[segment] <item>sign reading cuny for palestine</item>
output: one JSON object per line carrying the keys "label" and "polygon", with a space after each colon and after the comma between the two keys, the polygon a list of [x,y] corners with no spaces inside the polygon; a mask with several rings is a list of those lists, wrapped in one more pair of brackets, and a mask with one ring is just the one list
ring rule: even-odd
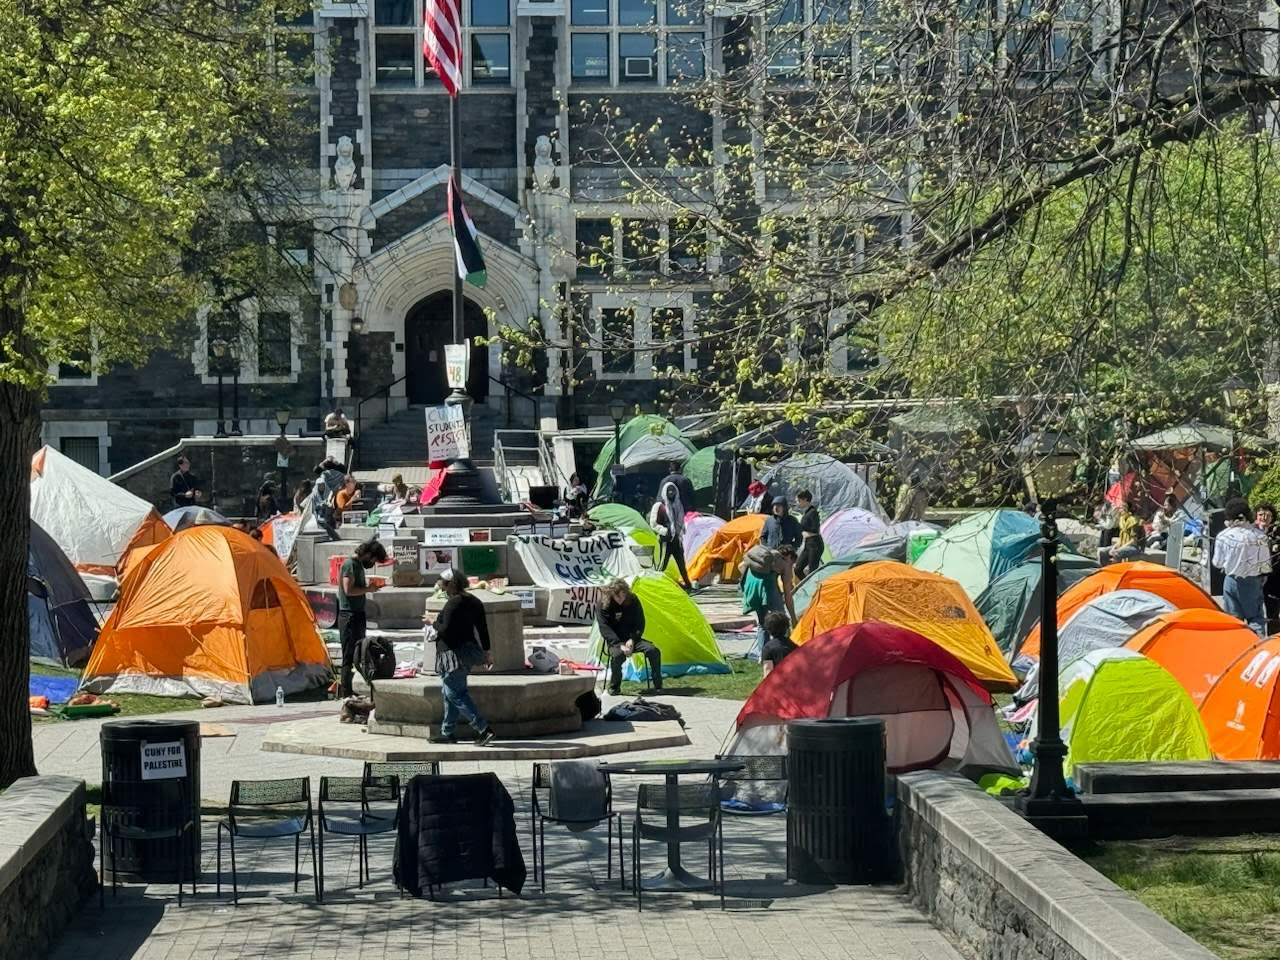
{"label": "sign reading cuny for palestine", "polygon": [[461,405],[446,405],[427,407],[425,411],[428,452],[428,462],[443,461],[469,457],[469,449],[463,412]]}
{"label": "sign reading cuny for palestine", "polygon": [[181,740],[176,742],[150,743],[144,741],[141,745],[141,780],[153,780],[184,778],[187,774],[185,746]]}
{"label": "sign reading cuny for palestine", "polygon": [[516,551],[534,583],[548,591],[547,619],[554,622],[587,623],[593,620],[601,586],[615,578],[629,579],[641,573],[641,567],[626,535],[618,531],[606,531],[594,535],[576,538],[556,538],[545,536],[519,535],[508,537],[508,545]]}

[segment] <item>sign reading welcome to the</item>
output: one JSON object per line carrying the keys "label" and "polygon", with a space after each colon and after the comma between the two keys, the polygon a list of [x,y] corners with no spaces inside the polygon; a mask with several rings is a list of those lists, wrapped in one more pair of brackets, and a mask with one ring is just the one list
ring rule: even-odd
{"label": "sign reading welcome to the", "polygon": [[576,538],[557,538],[546,536],[518,535],[508,538],[508,545],[515,550],[527,569],[534,583],[548,590],[547,619],[554,622],[591,623],[601,600],[601,587],[614,578],[630,578],[641,573],[641,567],[625,534],[618,531],[606,531],[594,535]]}

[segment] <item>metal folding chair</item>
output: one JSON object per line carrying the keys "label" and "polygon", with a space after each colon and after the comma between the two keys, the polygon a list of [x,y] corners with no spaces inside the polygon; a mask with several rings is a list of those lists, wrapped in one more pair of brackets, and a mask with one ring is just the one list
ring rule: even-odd
{"label": "metal folding chair", "polygon": [[612,877],[613,836],[615,817],[617,822],[619,868],[621,887],[625,890],[622,814],[613,810],[611,784],[608,774],[604,775],[603,817],[599,819],[576,820],[553,816],[549,812],[550,783],[552,763],[534,763],[533,770],[531,826],[534,874],[539,879],[541,892],[545,892],[546,884],[545,823],[572,825],[587,823],[595,826],[602,819],[607,821],[608,828],[607,843],[607,879]]}
{"label": "metal folding chair", "polygon": [[294,891],[298,890],[300,874],[300,844],[303,833],[309,833],[317,902],[321,898],[312,803],[309,778],[300,778],[250,781],[235,780],[232,784],[227,818],[219,822],[217,833],[217,893],[221,892],[222,834],[226,830],[230,847],[233,902],[238,904],[238,880],[235,855],[235,838],[258,840],[286,839],[291,837],[295,840]]}

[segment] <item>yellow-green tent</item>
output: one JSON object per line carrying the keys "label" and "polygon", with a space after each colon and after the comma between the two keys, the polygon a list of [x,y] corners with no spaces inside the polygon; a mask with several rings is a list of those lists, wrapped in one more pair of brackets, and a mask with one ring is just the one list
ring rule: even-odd
{"label": "yellow-green tent", "polygon": [[[668,579],[651,572],[636,577],[630,586],[643,606],[646,624],[644,638],[657,646],[661,652],[663,677],[682,676],[688,674],[726,674],[731,672],[717,643],[714,632],[703,614],[682,588]],[[644,681],[648,679],[647,662],[638,654],[624,665],[624,679]],[[592,626],[591,645],[596,662],[607,665],[607,656],[598,627]]]}

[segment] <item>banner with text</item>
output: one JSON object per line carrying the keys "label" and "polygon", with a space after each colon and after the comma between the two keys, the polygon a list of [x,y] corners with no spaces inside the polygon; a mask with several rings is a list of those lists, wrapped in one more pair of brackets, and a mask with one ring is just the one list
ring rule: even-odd
{"label": "banner with text", "polygon": [[464,415],[461,405],[442,405],[427,407],[425,412],[429,462],[443,461],[469,457],[469,452]]}
{"label": "banner with text", "polygon": [[641,573],[642,569],[626,535],[618,530],[576,538],[555,538],[547,536],[517,535],[508,538],[508,545],[516,551],[535,584],[549,592],[547,619],[552,622],[571,623],[589,623],[593,621],[603,585],[617,577],[628,579]]}

